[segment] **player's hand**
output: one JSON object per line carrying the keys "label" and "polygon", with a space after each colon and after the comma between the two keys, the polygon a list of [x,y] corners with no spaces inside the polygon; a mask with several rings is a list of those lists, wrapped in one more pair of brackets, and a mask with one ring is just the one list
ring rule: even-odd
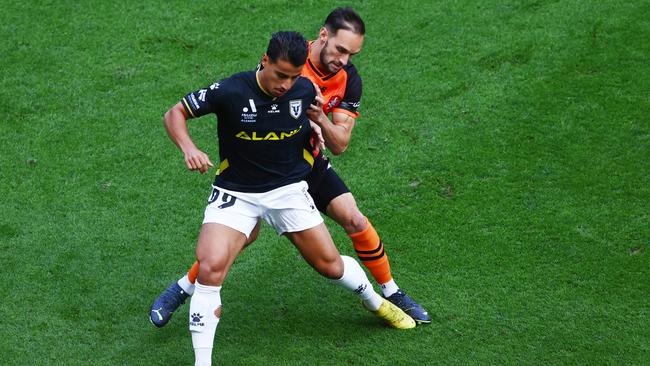
{"label": "player's hand", "polygon": [[319,125],[326,122],[328,119],[324,112],[323,113],[323,108],[324,98],[320,89],[314,82],[313,84],[316,92],[316,96],[314,101],[311,105],[310,103],[307,113],[309,119]]}
{"label": "player's hand", "polygon": [[192,171],[198,170],[202,174],[206,173],[210,167],[214,166],[210,160],[207,154],[195,147],[191,147],[184,151],[184,158],[187,168]]}
{"label": "player's hand", "polygon": [[319,86],[317,84],[312,82],[313,85],[316,92],[316,96],[314,102],[311,104],[321,108],[324,103],[324,97]]}
{"label": "player's hand", "polygon": [[311,138],[313,139],[312,144],[315,146],[312,146],[321,150],[325,150],[325,142],[323,137],[321,128],[317,124],[310,120],[310,124],[312,129],[312,133]]}

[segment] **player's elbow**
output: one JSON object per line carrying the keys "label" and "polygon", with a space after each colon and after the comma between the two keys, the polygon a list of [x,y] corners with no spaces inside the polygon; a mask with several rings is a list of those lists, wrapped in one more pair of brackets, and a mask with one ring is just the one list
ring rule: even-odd
{"label": "player's elbow", "polygon": [[164,113],[163,118],[163,123],[165,126],[169,126],[170,123],[173,118],[173,108]]}
{"label": "player's elbow", "polygon": [[166,125],[167,125],[167,123],[169,116],[169,111],[168,111],[164,113],[163,118],[163,124]]}
{"label": "player's elbow", "polygon": [[335,146],[328,147],[329,151],[334,155],[340,155],[347,150],[347,145],[333,145]]}
{"label": "player's elbow", "polygon": [[326,138],[326,145],[327,147],[333,155],[340,155],[345,152],[348,147],[351,140],[351,132],[350,128],[345,130],[337,133],[330,136],[330,141],[329,145]]}
{"label": "player's elbow", "polygon": [[167,111],[164,115],[163,117],[163,121],[166,126],[169,126],[175,122],[175,121],[180,120],[184,121],[188,118],[187,117],[181,104],[179,103],[178,103]]}

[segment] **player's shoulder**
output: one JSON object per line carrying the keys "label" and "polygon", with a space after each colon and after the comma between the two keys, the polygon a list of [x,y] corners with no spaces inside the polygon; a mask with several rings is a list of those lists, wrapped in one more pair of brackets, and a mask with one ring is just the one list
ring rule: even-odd
{"label": "player's shoulder", "polygon": [[243,86],[248,84],[252,81],[255,81],[255,71],[244,71],[232,75],[221,80],[218,83],[224,87],[229,88],[235,88]]}
{"label": "player's shoulder", "polygon": [[362,88],[362,82],[361,77],[358,72],[356,67],[351,63],[347,63],[342,70],[346,72],[347,76],[346,81],[346,94],[361,94]]}
{"label": "player's shoulder", "polygon": [[249,94],[252,87],[256,82],[254,72],[250,71],[246,71],[244,72],[240,72],[219,80],[209,86],[208,96],[215,98],[221,98],[236,99]]}
{"label": "player's shoulder", "polygon": [[342,70],[346,72],[347,76],[346,81],[345,94],[344,99],[350,100],[350,99],[358,101],[361,97],[363,86],[361,78],[356,68],[352,63],[348,63]]}
{"label": "player's shoulder", "polygon": [[301,75],[297,79],[295,87],[297,90],[301,90],[308,94],[315,94],[315,90],[313,84],[313,83],[310,79],[306,77]]}
{"label": "player's shoulder", "polygon": [[302,75],[298,77],[296,82],[297,86],[302,87],[306,87],[308,86],[312,88],[313,90],[313,83],[309,78]]}
{"label": "player's shoulder", "polygon": [[246,70],[248,71],[243,71],[232,75],[230,78],[237,80],[250,80],[252,77],[254,80],[256,71],[252,70]]}
{"label": "player's shoulder", "polygon": [[361,77],[357,69],[354,64],[349,62],[349,63],[344,66],[343,69],[347,74],[348,75],[348,79],[356,79],[360,81]]}

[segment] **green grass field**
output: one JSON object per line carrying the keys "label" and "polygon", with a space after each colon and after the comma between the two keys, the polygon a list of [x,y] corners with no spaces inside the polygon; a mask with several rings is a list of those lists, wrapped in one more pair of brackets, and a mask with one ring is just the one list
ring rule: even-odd
{"label": "green grass field", "polygon": [[[333,163],[384,240],[397,282],[432,313],[434,322],[411,331],[389,330],[359,305],[356,299],[314,273],[289,243],[265,226],[259,240],[236,261],[223,290],[224,317],[218,328],[213,359],[218,365],[572,365],[650,365],[650,25],[649,1],[409,1],[358,1],[355,6],[367,23],[365,50],[353,60],[364,80],[364,99],[351,147]],[[328,11],[344,3],[263,1],[235,5],[224,2],[101,2],[63,1],[4,2],[0,16],[0,292],[0,365],[191,365],[194,360],[184,306],[168,326],[157,330],[147,320],[151,300],[190,266],[212,176],[189,173],[162,125],[162,114],[185,93],[257,64],[273,31],[290,29],[314,38]],[[197,144],[217,160],[215,118],[205,117],[191,123],[191,132]],[[354,254],[343,230],[328,222],[341,253]]]}

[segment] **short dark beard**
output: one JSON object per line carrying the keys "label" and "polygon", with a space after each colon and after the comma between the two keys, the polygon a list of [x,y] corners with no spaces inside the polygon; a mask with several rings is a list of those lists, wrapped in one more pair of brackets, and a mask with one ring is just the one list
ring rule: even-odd
{"label": "short dark beard", "polygon": [[321,49],[321,51],[319,56],[320,66],[321,64],[321,68],[325,69],[320,71],[325,71],[328,73],[333,73],[333,72],[329,67],[329,63],[326,62],[325,55],[329,41],[328,39]]}

